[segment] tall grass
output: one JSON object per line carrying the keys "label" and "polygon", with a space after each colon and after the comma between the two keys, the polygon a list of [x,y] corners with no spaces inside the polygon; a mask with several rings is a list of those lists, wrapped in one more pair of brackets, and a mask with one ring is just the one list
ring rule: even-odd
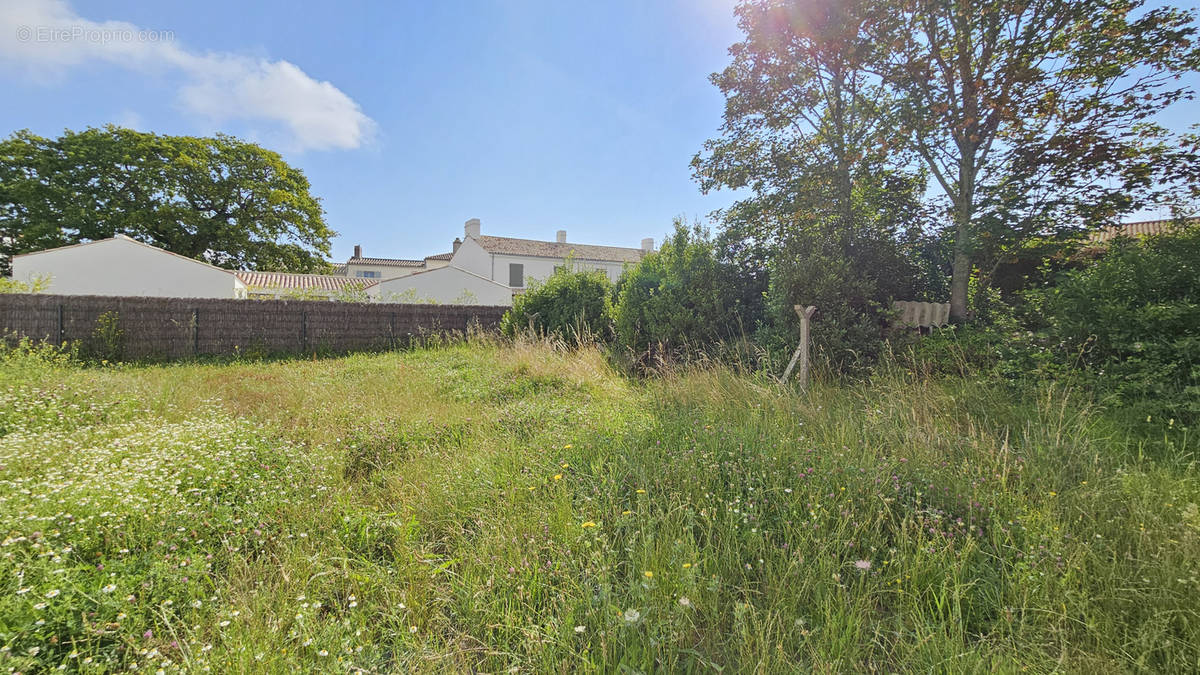
{"label": "tall grass", "polygon": [[623,378],[600,352],[527,339],[508,344],[477,340],[407,352],[312,361],[85,368],[27,353],[0,359],[0,373],[9,384],[0,403],[0,664],[17,669],[142,669],[444,671],[896,671],[1186,671],[1200,668],[1200,484],[1188,432],[1164,419],[1151,437],[1118,424],[1111,411],[1061,386],[1024,389],[969,378],[919,379],[899,369],[858,385],[815,384],[806,394],[712,364],[685,366],[643,382]]}

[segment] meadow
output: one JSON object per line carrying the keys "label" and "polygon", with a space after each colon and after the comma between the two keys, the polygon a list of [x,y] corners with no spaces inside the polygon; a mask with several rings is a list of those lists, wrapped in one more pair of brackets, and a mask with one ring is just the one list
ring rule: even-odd
{"label": "meadow", "polygon": [[82,364],[42,349],[9,349],[0,361],[0,668],[21,672],[202,671],[515,672],[1178,672],[1200,670],[1200,488],[1195,435],[1172,419],[1129,422],[1113,407],[1059,384],[1017,385],[970,377],[928,377],[894,366],[861,383],[817,383],[806,393],[718,365],[635,379],[619,373],[597,349],[565,350],[542,342],[477,340],[410,351],[319,359],[154,365]]}

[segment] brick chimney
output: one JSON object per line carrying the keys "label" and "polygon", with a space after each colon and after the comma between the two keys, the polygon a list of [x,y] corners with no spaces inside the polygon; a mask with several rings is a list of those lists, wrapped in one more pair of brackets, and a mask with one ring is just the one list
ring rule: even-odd
{"label": "brick chimney", "polygon": [[556,239],[557,243],[566,243],[566,230],[558,230],[556,234]]}
{"label": "brick chimney", "polygon": [[462,240],[457,238],[453,241],[452,248],[452,254],[457,252],[461,246]]}
{"label": "brick chimney", "polygon": [[353,258],[362,258],[362,250],[361,245],[354,245],[354,253]]}
{"label": "brick chimney", "polygon": [[465,237],[479,237],[481,232],[481,221],[477,218],[471,218],[464,223],[464,233]]}
{"label": "brick chimney", "polygon": [[645,252],[650,252],[654,251],[654,238],[644,238],[641,242],[641,250]]}

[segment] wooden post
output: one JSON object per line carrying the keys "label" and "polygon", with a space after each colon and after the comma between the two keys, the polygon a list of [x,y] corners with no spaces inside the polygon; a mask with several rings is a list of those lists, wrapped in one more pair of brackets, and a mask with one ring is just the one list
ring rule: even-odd
{"label": "wooden post", "polygon": [[799,376],[802,391],[807,388],[809,369],[809,329],[811,317],[817,311],[815,306],[803,307],[795,304],[794,310],[800,318],[801,326],[801,336],[800,343],[793,355],[784,373],[781,381],[786,383],[798,361],[800,365]]}

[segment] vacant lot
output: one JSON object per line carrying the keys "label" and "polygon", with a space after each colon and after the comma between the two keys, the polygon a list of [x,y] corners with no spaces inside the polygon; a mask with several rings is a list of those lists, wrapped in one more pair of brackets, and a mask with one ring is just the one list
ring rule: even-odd
{"label": "vacant lot", "polygon": [[1193,462],[1194,441],[1171,420],[1151,420],[1137,435],[1121,430],[1105,409],[1060,388],[1014,390],[970,380],[917,381],[903,372],[857,387],[819,386],[808,396],[719,369],[636,382],[615,374],[598,352],[483,344],[326,360],[206,365],[88,367],[10,351],[0,363],[0,666],[22,670],[185,670],[548,671],[600,670],[741,671],[1182,671],[1200,669],[1200,476]]}

